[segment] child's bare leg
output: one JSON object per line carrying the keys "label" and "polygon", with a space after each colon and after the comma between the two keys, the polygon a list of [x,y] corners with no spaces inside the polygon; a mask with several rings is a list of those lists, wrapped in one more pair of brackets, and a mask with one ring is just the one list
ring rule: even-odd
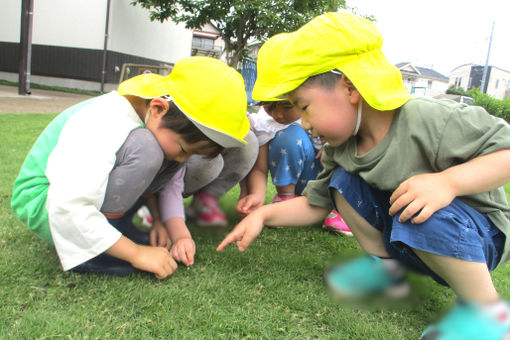
{"label": "child's bare leg", "polygon": [[432,270],[447,282],[458,297],[467,301],[472,301],[480,303],[490,303],[499,300],[499,295],[494,287],[493,282],[486,264],[477,262],[471,262],[455,258],[442,256],[415,249],[413,249],[420,259]]}
{"label": "child's bare leg", "polygon": [[337,210],[339,212],[346,223],[350,228],[354,236],[355,236],[363,250],[369,254],[384,258],[390,256],[386,250],[383,242],[382,233],[371,225],[360,215],[356,211],[345,199],[338,191],[334,191],[334,199]]}
{"label": "child's bare leg", "polygon": [[277,186],[275,187],[278,194],[283,195],[293,195],[295,192],[295,184],[287,184],[289,185],[281,186]]}

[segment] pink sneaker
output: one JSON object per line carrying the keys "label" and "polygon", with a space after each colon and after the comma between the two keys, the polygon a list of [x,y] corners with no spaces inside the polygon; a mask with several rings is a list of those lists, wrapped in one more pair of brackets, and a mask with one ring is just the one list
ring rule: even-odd
{"label": "pink sneaker", "polygon": [[353,235],[350,229],[336,210],[332,210],[331,212],[326,218],[322,227],[324,230],[332,232],[338,234],[348,236],[353,236]]}
{"label": "pink sneaker", "polygon": [[137,215],[141,218],[142,222],[141,220],[142,225],[146,226],[147,227],[151,227],[152,225],[153,219],[151,214],[150,211],[147,206],[143,205],[144,206],[141,206],[137,212]]}
{"label": "pink sneaker", "polygon": [[277,193],[276,193],[272,200],[272,203],[275,203],[288,200],[294,198],[299,196],[295,194],[287,195],[281,195]]}
{"label": "pink sneaker", "polygon": [[208,194],[204,192],[200,192],[195,194],[191,204],[186,210],[187,215],[191,217],[196,217],[196,221],[198,225],[203,227],[210,226],[227,226],[227,219],[225,214],[220,208],[218,204],[219,198],[212,195]]}

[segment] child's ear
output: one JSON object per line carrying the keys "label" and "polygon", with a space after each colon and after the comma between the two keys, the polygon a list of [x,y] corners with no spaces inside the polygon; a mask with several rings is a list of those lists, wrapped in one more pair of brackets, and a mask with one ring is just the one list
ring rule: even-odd
{"label": "child's ear", "polygon": [[150,111],[152,116],[155,116],[160,118],[164,116],[168,111],[170,106],[170,103],[166,100],[160,97],[156,97],[151,100],[149,104]]}
{"label": "child's ear", "polygon": [[342,75],[342,81],[344,81],[344,85],[347,87],[349,95],[350,101],[352,104],[356,104],[356,106],[361,99],[361,95],[352,82],[344,75]]}
{"label": "child's ear", "polygon": [[354,87],[352,88],[350,99],[351,103],[357,105],[361,99],[361,95],[358,90]]}

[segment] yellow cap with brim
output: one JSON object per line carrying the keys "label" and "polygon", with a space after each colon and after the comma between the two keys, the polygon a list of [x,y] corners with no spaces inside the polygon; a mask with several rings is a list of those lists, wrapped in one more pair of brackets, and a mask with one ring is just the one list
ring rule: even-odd
{"label": "yellow cap with brim", "polygon": [[346,75],[354,85],[368,104],[378,110],[391,110],[400,107],[410,99],[410,95],[403,85],[401,74],[397,68],[388,61],[381,50],[383,39],[381,33],[371,21],[349,13],[336,12],[324,14],[315,18],[293,33],[282,52],[277,51],[279,63],[265,63],[263,72],[269,75],[254,90],[258,95],[257,100],[268,100],[292,91],[298,87],[311,76],[337,69]]}
{"label": "yellow cap with brim", "polygon": [[177,62],[172,71],[167,77],[155,74],[141,74],[119,84],[118,93],[122,95],[132,95],[148,99],[168,95],[172,98],[172,100],[194,125],[213,141],[226,148],[242,146],[247,143],[244,139],[250,128],[249,121],[246,115],[247,107],[247,98],[242,76],[235,70],[217,59],[206,57],[195,56],[182,59]]}
{"label": "yellow cap with brim", "polygon": [[274,73],[272,68],[272,64],[278,64],[285,48],[286,44],[293,33],[281,33],[273,36],[264,43],[260,49],[257,56],[257,79],[256,79],[252,94],[252,98],[259,101],[279,101],[286,100],[285,96],[282,95],[270,98],[264,95],[267,90],[265,85],[268,81],[271,87]]}

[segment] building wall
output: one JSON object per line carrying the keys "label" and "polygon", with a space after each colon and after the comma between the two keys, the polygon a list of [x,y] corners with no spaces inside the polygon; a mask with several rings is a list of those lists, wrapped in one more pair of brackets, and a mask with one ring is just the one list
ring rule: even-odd
{"label": "building wall", "polygon": [[456,68],[451,72],[448,85],[449,87],[453,85],[458,86],[456,87],[461,87],[466,90],[470,87],[470,81],[471,65],[463,65],[457,68]]}
{"label": "building wall", "polygon": [[494,98],[499,99],[504,99],[506,94],[508,95],[507,91],[510,90],[510,72],[494,67],[492,67],[489,81],[487,85],[487,93],[491,94]]}
{"label": "building wall", "polygon": [[[59,85],[58,78],[71,87],[99,90],[102,78],[104,46],[107,5],[107,1],[87,0],[47,0],[34,2],[32,45],[32,62],[31,67],[32,81],[48,85]],[[120,76],[120,71],[124,63],[133,63],[155,65],[172,65],[180,59],[191,54],[192,31],[168,21],[163,23],[150,21],[148,10],[130,5],[130,0],[111,0],[109,31],[105,70],[105,82],[110,84],[105,89],[115,88]],[[21,5],[21,0],[8,0],[2,7],[0,14],[0,73],[3,79],[10,80],[17,75],[19,64],[19,52]],[[75,81],[75,86],[70,85],[69,80]]]}
{"label": "building wall", "polygon": [[[21,4],[21,0],[10,0],[8,1],[3,1],[1,5],[0,18],[0,42],[14,43],[18,43],[20,39],[20,26]],[[0,49],[1,53],[0,58],[3,59],[3,50]]]}
{"label": "building wall", "polygon": [[[162,23],[158,21],[151,22],[149,18],[149,11],[138,6],[134,6],[130,5],[131,0],[112,0],[111,5],[110,28],[110,37],[108,46],[108,50],[130,55],[151,59],[158,60],[171,64],[175,64],[181,58],[190,56],[191,50],[192,30],[186,29],[184,24],[177,25],[170,21],[166,21]],[[90,0],[83,0],[88,3]]]}
{"label": "building wall", "polygon": [[444,81],[440,81],[436,79],[432,79],[419,77],[415,75],[408,75],[403,73],[402,76],[404,85],[408,91],[412,94],[416,96],[420,96],[434,97],[441,94],[444,94],[448,88],[448,82]]}
{"label": "building wall", "polygon": [[[474,87],[480,88],[483,76],[484,66],[471,64],[467,64],[458,67],[452,71],[449,80],[449,86],[454,85],[462,87],[464,90],[468,90]],[[486,89],[486,93],[497,99],[504,99],[506,95],[508,98],[508,90],[510,90],[510,72],[493,66],[489,66],[486,77],[487,78]]]}
{"label": "building wall", "polygon": [[[106,11],[106,1],[64,0],[45,0],[43,1],[34,1],[33,30],[32,42],[37,45],[56,46],[73,48],[94,49],[100,50],[103,48]],[[20,4],[22,0],[17,0]],[[19,11],[17,17],[20,18]]]}

